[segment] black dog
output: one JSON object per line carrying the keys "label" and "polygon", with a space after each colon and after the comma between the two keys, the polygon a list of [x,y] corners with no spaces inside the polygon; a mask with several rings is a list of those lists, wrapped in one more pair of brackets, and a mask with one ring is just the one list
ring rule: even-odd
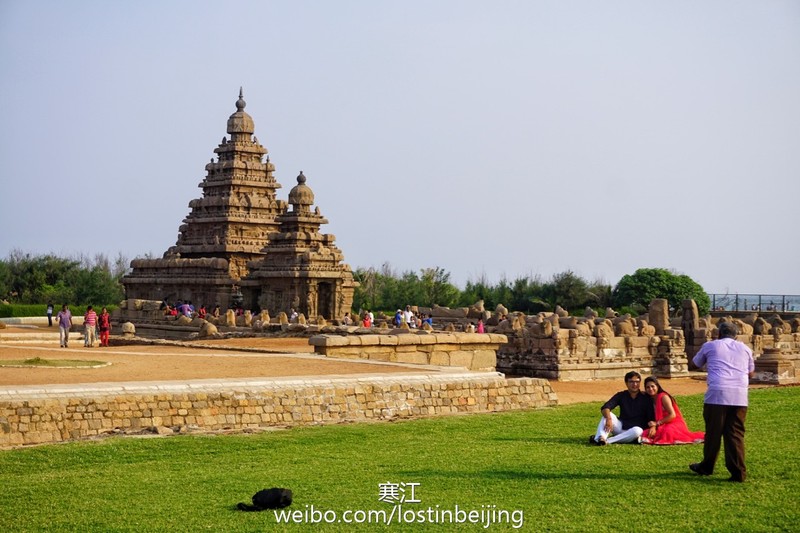
{"label": "black dog", "polygon": [[242,502],[237,505],[238,509],[244,511],[260,511],[270,509],[277,509],[289,506],[292,502],[292,491],[284,488],[272,488],[261,490],[254,494],[252,498],[253,506]]}

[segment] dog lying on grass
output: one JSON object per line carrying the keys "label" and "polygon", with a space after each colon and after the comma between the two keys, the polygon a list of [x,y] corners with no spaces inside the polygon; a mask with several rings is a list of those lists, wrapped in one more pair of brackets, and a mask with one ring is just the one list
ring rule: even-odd
{"label": "dog lying on grass", "polygon": [[252,498],[252,505],[241,502],[237,505],[238,509],[244,511],[260,511],[270,509],[277,509],[289,506],[292,502],[292,491],[284,488],[272,488],[268,489],[263,489],[255,493]]}

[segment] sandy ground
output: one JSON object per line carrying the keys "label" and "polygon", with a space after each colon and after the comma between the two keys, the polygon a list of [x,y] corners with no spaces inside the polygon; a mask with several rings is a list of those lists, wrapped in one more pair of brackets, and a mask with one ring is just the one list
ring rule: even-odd
{"label": "sandy ground", "polygon": [[[56,329],[9,327],[0,331],[0,361],[40,357],[46,359],[77,359],[110,362],[109,366],[88,369],[18,368],[0,367],[0,386],[13,386],[141,381],[176,381],[196,379],[255,378],[373,374],[388,374],[402,372],[428,372],[428,368],[416,366],[335,360],[315,355],[312,348],[304,338],[247,338],[206,341],[199,347],[137,345],[85,348],[81,341],[70,341],[70,348],[59,348]],[[614,393],[625,388],[621,379],[612,381],[572,382],[550,381],[562,404],[605,401]],[[702,376],[661,381],[664,388],[674,395],[698,394],[705,391],[705,382]],[[53,342],[19,343],[1,340],[3,333],[42,333],[53,334]],[[265,352],[237,351],[230,348],[257,348]]]}

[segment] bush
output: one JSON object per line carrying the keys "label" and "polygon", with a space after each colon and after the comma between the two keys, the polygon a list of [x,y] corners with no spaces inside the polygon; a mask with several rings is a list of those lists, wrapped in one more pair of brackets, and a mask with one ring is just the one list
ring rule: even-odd
{"label": "bush", "polygon": [[[46,317],[46,304],[0,304],[0,318],[41,317]],[[70,310],[73,316],[82,316],[86,311],[86,306],[70,306]],[[111,313],[120,306],[117,305],[106,305],[108,312]],[[54,306],[53,316],[55,317],[61,308],[60,304]],[[94,309],[99,312],[104,305],[94,305]]]}
{"label": "bush", "polygon": [[639,269],[633,275],[625,275],[617,284],[612,293],[613,304],[615,308],[621,308],[625,306],[635,307],[640,306],[648,310],[651,300],[660,298],[668,300],[670,306],[673,310],[673,314],[682,308],[682,300],[687,299],[695,299],[700,315],[704,315],[708,313],[710,306],[710,300],[704,289],[687,275],[678,274],[665,269]]}
{"label": "bush", "polygon": [[46,304],[14,304],[8,305],[4,304],[0,304],[0,317],[4,318],[19,317],[46,316]]}

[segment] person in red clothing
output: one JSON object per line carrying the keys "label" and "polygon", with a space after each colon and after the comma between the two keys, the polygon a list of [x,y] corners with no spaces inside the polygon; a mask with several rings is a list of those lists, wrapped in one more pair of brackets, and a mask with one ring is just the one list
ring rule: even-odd
{"label": "person in red clothing", "polygon": [[100,337],[100,346],[103,347],[103,346],[108,347],[109,345],[109,336],[111,328],[110,320],[110,316],[108,312],[106,307],[103,307],[101,313],[98,317],[98,326]]}
{"label": "person in red clothing", "polygon": [[655,376],[645,378],[645,393],[653,399],[655,418],[648,423],[648,428],[642,437],[642,444],[663,445],[702,443],[706,434],[702,431],[694,432],[689,430],[674,398],[663,389]]}
{"label": "person in red clothing", "polygon": [[372,325],[371,318],[369,312],[364,312],[364,317],[362,322],[362,326],[366,328],[370,328]]}
{"label": "person in red clothing", "polygon": [[97,315],[90,304],[84,316],[85,340],[85,347],[93,347],[96,337]]}

